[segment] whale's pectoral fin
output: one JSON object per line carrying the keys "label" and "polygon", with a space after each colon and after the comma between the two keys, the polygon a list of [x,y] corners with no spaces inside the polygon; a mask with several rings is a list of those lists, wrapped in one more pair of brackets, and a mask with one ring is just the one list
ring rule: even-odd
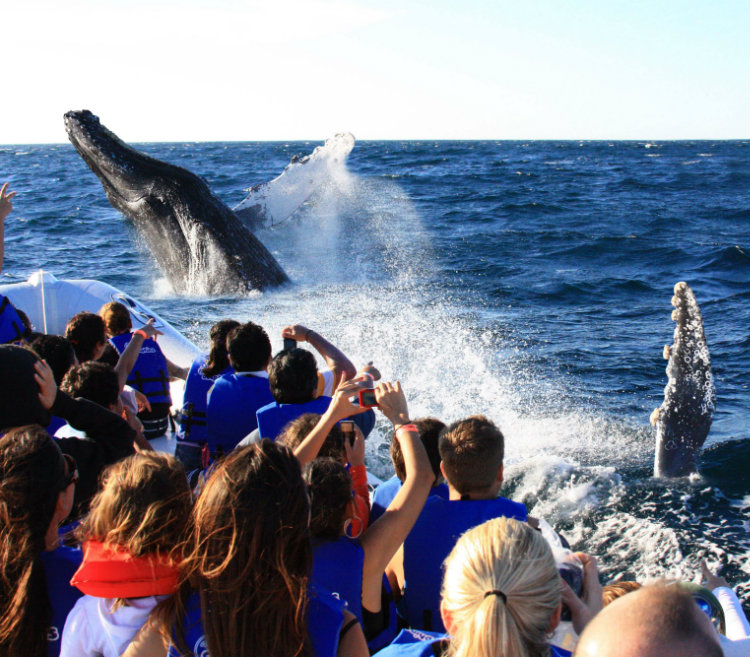
{"label": "whale's pectoral fin", "polygon": [[671,302],[674,307],[671,316],[675,324],[673,345],[664,347],[662,356],[669,361],[666,369],[668,383],[664,390],[664,403],[650,414],[650,424],[655,427],[656,441],[654,475],[673,477],[684,476],[696,471],[698,457],[711,426],[715,405],[715,390],[701,314],[693,292],[685,282],[675,284]]}

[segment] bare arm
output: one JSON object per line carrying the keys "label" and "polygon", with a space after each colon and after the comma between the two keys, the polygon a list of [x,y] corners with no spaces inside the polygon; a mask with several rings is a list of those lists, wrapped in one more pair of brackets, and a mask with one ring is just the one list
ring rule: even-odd
{"label": "bare arm", "polygon": [[282,331],[282,337],[294,339],[299,342],[306,341],[316,349],[324,359],[328,367],[334,374],[333,390],[335,390],[342,382],[353,378],[356,373],[356,368],[345,354],[319,334],[304,326],[298,324],[285,327]]}
{"label": "bare arm", "polygon": [[[337,657],[369,657],[370,654],[360,622],[356,622],[340,637],[337,652]],[[345,610],[343,627],[345,627],[350,623],[357,620],[355,616],[347,610]]]}
{"label": "bare arm", "polygon": [[5,182],[0,189],[0,271],[1,273],[4,257],[4,221],[12,209],[12,200],[15,196],[17,192],[7,192],[9,183]]}
{"label": "bare arm", "polygon": [[[122,392],[128,378],[138,358],[142,346],[145,339],[140,333],[134,333],[131,338],[127,346],[120,356],[114,369],[118,377],[118,381],[119,391]],[[153,337],[162,333],[153,327],[153,319],[149,319],[147,323],[140,329],[148,335],[148,337]]]}
{"label": "bare arm", "polygon": [[401,426],[409,425],[408,408],[399,382],[394,384],[384,383],[376,386],[375,390],[380,409],[391,421],[396,430],[395,439],[399,441],[404,458],[405,478],[401,488],[383,515],[368,529],[360,540],[364,553],[362,592],[362,605],[370,611],[375,613],[381,609],[381,580],[386,567],[405,540],[420,514],[434,480],[434,475],[425,449],[417,432]]}
{"label": "bare arm", "polygon": [[339,386],[328,408],[311,432],[307,436],[295,449],[294,453],[303,467],[316,458],[320,449],[333,426],[341,419],[365,412],[369,409],[351,403],[348,398],[355,395],[362,387],[353,382],[346,382]]}

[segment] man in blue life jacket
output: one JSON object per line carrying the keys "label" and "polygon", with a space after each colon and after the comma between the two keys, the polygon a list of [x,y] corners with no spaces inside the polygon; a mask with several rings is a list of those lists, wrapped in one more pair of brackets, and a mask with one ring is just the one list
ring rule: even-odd
{"label": "man in blue life jacket", "polygon": [[234,371],[218,377],[208,393],[206,418],[207,434],[207,446],[212,456],[230,451],[246,436],[257,428],[256,411],[273,400],[269,386],[268,373],[272,349],[269,337],[262,327],[252,322],[248,322],[232,329],[227,336],[227,351],[229,362]]}
{"label": "man in blue life jacket", "polygon": [[402,595],[399,609],[409,627],[430,631],[445,632],[439,609],[443,562],[462,533],[490,519],[503,516],[523,521],[528,520],[525,505],[498,496],[503,480],[504,437],[498,428],[484,416],[476,415],[454,423],[443,430],[439,438],[440,467],[449,489],[449,500],[435,495],[429,497],[420,516],[406,540],[389,565],[387,571],[392,589]]}
{"label": "man in blue life jacket", "polygon": [[[269,369],[269,380],[273,401],[257,411],[258,432],[260,437],[275,440],[287,423],[306,413],[314,413],[322,415],[327,409],[332,398],[328,395],[321,393],[321,389],[328,393],[328,386],[321,385],[315,358],[311,352],[298,348],[282,350],[274,358]],[[282,336],[299,341],[307,341],[319,351],[326,361],[333,374],[330,389],[335,390],[338,384],[355,376],[356,371],[350,360],[334,346],[312,330],[300,325],[284,328]],[[372,410],[351,418],[360,428],[366,437],[372,429],[375,419]]]}

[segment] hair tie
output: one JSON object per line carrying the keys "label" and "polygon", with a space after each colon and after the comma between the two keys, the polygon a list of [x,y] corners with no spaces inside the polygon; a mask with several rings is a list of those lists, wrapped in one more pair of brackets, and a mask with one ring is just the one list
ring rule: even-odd
{"label": "hair tie", "polygon": [[496,596],[501,597],[504,603],[507,604],[507,598],[505,594],[501,591],[499,590],[490,590],[492,591],[488,591],[484,594],[484,598],[486,598],[491,595],[495,595]]}

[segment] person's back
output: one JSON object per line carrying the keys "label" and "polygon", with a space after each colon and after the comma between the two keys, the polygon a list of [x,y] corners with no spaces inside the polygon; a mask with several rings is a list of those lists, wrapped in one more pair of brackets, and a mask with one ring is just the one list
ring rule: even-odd
{"label": "person's back", "polygon": [[[88,435],[84,433],[85,439],[78,437],[81,432],[73,431],[57,438],[63,451],[72,455],[77,461],[80,471],[80,480],[76,490],[74,509],[76,516],[87,513],[89,502],[96,492],[100,475],[106,467],[132,454],[134,450],[132,439],[120,439],[116,436],[96,434]],[[114,413],[119,413],[121,409],[117,375],[109,365],[95,361],[88,361],[84,363],[70,368],[63,378],[61,389],[73,398],[86,399]],[[63,427],[59,433],[65,433],[67,427]]]}
{"label": "person's back", "polygon": [[330,397],[317,397],[318,378],[317,367],[314,356],[310,352],[303,349],[296,348],[279,352],[274,358],[269,367],[269,382],[272,399],[257,411],[257,424],[260,437],[275,440],[287,424],[303,414],[310,413],[323,414],[330,403]]}
{"label": "person's back", "polygon": [[267,369],[271,356],[271,345],[267,334],[263,328],[250,321],[231,330],[227,337],[227,348],[229,363],[236,371],[218,377],[211,388],[207,400],[207,433],[206,440],[211,453],[215,455],[220,451],[226,453],[232,449],[246,436],[257,428],[256,411],[273,400],[269,386]]}
{"label": "person's back", "polygon": [[[120,302],[109,302],[102,307],[99,314],[103,318],[110,343],[121,357],[136,333],[143,335],[144,339],[136,360],[127,378],[127,384],[147,397],[152,410],[143,410],[137,414],[143,424],[144,434],[149,440],[160,437],[167,431],[169,424],[169,414],[172,401],[170,389],[170,364],[155,339],[148,336],[141,329],[131,332],[132,322],[128,309]],[[180,374],[181,378],[185,378],[185,374]]]}
{"label": "person's back", "polygon": [[188,471],[202,467],[202,447],[206,443],[208,434],[207,419],[208,393],[218,377],[224,374],[229,374],[234,371],[229,362],[226,344],[227,335],[240,324],[233,320],[221,320],[212,326],[209,334],[211,345],[209,354],[195,358],[188,372],[183,393],[183,405],[176,418],[178,425],[176,434],[177,444],[174,455],[181,461]]}
{"label": "person's back", "polygon": [[434,495],[429,497],[418,519],[403,545],[401,564],[392,564],[388,577],[403,591],[399,610],[410,627],[431,631],[444,631],[438,608],[442,564],[462,533],[492,518],[507,517],[522,521],[528,519],[524,505],[498,496],[503,474],[504,439],[501,432],[492,422],[481,416],[474,416],[450,425],[441,433],[439,445],[441,468],[449,487],[449,500]]}

